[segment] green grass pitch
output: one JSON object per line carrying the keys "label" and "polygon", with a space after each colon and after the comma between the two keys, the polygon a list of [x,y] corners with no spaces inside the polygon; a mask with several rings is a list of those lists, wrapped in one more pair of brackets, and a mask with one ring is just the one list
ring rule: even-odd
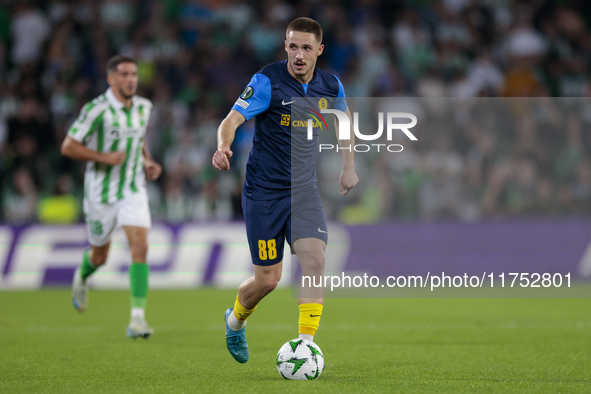
{"label": "green grass pitch", "polygon": [[324,393],[393,392],[424,393],[491,392],[555,393],[591,392],[591,299],[328,299],[316,341],[325,354],[326,368],[318,381],[285,381],[274,368],[276,352],[284,342],[297,336],[297,303],[288,290],[276,291],[267,297],[250,320],[247,330],[251,358],[244,366],[235,362],[225,348],[223,313],[233,302],[236,292],[210,289],[187,291],[152,291],[149,295],[147,317],[156,332],[150,340],[131,340],[124,336],[129,314],[129,295],[123,291],[92,291],[88,311],[81,316],[71,307],[69,290],[55,289],[32,292],[0,292],[0,392],[113,393],[206,392],[261,393],[320,392]]}

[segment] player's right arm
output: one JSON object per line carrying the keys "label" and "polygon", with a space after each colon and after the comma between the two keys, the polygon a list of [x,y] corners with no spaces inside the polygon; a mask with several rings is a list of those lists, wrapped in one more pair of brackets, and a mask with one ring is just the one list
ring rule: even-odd
{"label": "player's right arm", "polygon": [[61,154],[75,160],[88,161],[92,161],[102,163],[109,165],[121,165],[125,161],[126,153],[121,151],[104,153],[89,149],[85,146],[70,136],[67,135],[61,146]]}
{"label": "player's right arm", "polygon": [[235,132],[240,125],[246,121],[245,117],[239,112],[232,109],[225,119],[223,120],[218,129],[217,139],[218,141],[218,149],[215,153],[212,159],[212,163],[217,170],[230,170],[229,158],[233,155],[233,153],[230,148],[235,136]]}
{"label": "player's right arm", "polygon": [[271,98],[271,84],[269,78],[261,73],[257,73],[252,78],[250,82],[242,94],[235,103],[227,117],[221,123],[217,134],[218,148],[212,159],[212,163],[215,168],[219,170],[229,170],[230,166],[229,159],[233,154],[230,148],[235,136],[235,132],[240,125],[255,116],[266,111],[269,107]]}
{"label": "player's right arm", "polygon": [[94,133],[102,125],[104,112],[104,106],[95,101],[84,106],[81,111],[79,116],[69,129],[66,137],[61,146],[61,154],[75,160],[88,161],[93,161],[110,165],[121,165],[125,160],[126,152],[111,152],[105,153],[89,149],[84,145],[84,141]]}

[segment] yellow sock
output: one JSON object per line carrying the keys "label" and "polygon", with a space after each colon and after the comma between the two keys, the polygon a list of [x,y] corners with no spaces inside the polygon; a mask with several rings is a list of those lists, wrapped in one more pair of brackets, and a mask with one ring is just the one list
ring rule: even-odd
{"label": "yellow sock", "polygon": [[239,297],[237,295],[233,311],[235,316],[239,321],[243,321],[247,320],[250,315],[255,311],[257,307],[256,306],[252,309],[247,309],[242,306],[239,301]]}
{"label": "yellow sock", "polygon": [[299,305],[299,311],[300,309],[298,325],[299,323],[299,334],[305,334],[309,335],[314,336],[319,326],[320,319],[322,314],[323,306],[322,304],[314,303],[307,303]]}

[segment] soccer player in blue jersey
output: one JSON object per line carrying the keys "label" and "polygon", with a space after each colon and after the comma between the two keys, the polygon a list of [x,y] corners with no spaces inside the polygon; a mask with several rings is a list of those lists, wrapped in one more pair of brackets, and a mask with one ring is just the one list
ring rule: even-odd
{"label": "soccer player in blue jersey", "polygon": [[[350,114],[346,105],[343,86],[337,77],[316,68],[317,57],[323,53],[322,30],[317,21],[307,18],[298,18],[289,24],[286,31],[285,49],[288,55],[288,60],[270,64],[254,75],[246,88],[218,129],[218,148],[212,159],[212,164],[219,170],[230,170],[229,159],[232,155],[231,146],[236,130],[242,123],[255,117],[255,131],[252,148],[246,166],[246,178],[243,190],[242,204],[249,245],[254,266],[254,276],[241,283],[234,306],[225,312],[227,348],[239,363],[245,363],[249,356],[245,330],[248,317],[254,312],[259,302],[277,286],[282,272],[283,246],[286,239],[297,255],[304,275],[315,277],[323,275],[327,240],[327,226],[316,183],[315,162],[316,152],[316,137],[305,148],[292,146],[292,134],[289,116],[292,97],[311,98],[337,98],[336,108]],[[299,311],[299,337],[313,341],[323,310],[323,289],[312,289],[298,299]],[[359,182],[354,168],[353,151],[343,149],[344,163],[339,180],[341,194],[345,195]],[[300,167],[292,174],[292,159],[297,152]]]}

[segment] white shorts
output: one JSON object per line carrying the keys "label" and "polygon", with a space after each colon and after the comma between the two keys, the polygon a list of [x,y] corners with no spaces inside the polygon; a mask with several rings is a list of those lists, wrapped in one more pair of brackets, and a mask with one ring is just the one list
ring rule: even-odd
{"label": "white shorts", "polygon": [[90,244],[94,246],[103,246],[109,242],[112,233],[117,227],[130,226],[147,228],[151,228],[151,218],[147,195],[146,193],[135,193],[114,204],[105,204],[84,200],[83,205],[84,212],[87,230]]}

